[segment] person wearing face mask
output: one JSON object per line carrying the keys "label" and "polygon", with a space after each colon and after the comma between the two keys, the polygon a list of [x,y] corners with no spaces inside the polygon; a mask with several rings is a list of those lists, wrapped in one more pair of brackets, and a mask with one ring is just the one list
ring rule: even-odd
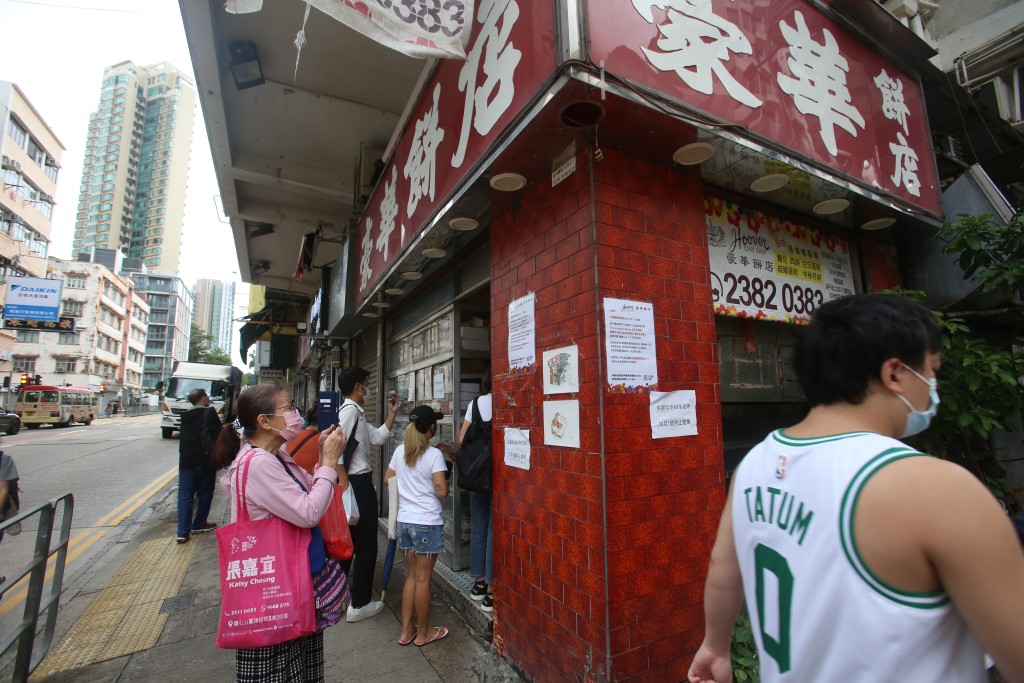
{"label": "person wearing face mask", "polygon": [[369,392],[367,385],[369,374],[364,368],[348,367],[338,374],[338,389],[345,399],[339,410],[338,428],[355,443],[350,443],[343,463],[360,513],[359,522],[350,528],[354,548],[353,557],[343,564],[350,580],[352,602],[345,619],[352,624],[377,614],[385,607],[383,601],[371,599],[378,550],[377,531],[378,498],[373,483],[369,447],[384,445],[390,435],[398,407],[397,397],[388,398],[388,419],[379,427],[371,427],[365,419],[364,408]]}
{"label": "person wearing face mask", "polygon": [[797,425],[774,431],[748,453],[733,475],[705,585],[705,637],[688,672],[689,683],[731,680],[730,635],[745,600],[759,654],[762,682],[784,681],[874,681],[983,683],[986,679],[982,650],[992,655],[1007,680],[1024,682],[1024,629],[1019,628],[1019,608],[1024,602],[1024,558],[1010,522],[986,487],[961,466],[922,454],[898,440],[926,430],[939,405],[940,331],[929,309],[902,297],[868,293],[844,298],[819,306],[809,326],[799,333],[792,363],[811,409]]}
{"label": "person wearing face mask", "polygon": [[[323,572],[331,572],[338,563],[323,554],[323,540],[317,526],[329,506],[338,478],[336,468],[344,451],[346,440],[345,434],[333,427],[323,431],[318,438],[319,466],[312,474],[306,473],[289,455],[284,446],[301,432],[301,417],[287,392],[272,384],[263,384],[245,389],[237,403],[238,422],[242,430],[242,438],[233,424],[224,425],[214,447],[214,458],[218,465],[229,469],[219,482],[232,504],[231,521],[238,519],[234,486],[238,465],[251,457],[244,489],[248,515],[254,521],[274,516],[299,527],[311,529],[310,562],[314,587]],[[262,647],[236,650],[236,680],[247,683],[289,683],[293,681],[324,681],[323,632],[318,631],[283,643]],[[300,587],[289,586],[285,589],[296,590]]]}

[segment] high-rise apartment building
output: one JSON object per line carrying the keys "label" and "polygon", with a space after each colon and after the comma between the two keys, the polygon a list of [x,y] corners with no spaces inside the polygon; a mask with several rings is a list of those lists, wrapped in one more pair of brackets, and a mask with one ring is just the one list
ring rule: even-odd
{"label": "high-rise apartment building", "polygon": [[195,324],[211,337],[210,348],[217,348],[230,354],[233,320],[235,289],[235,283],[208,279],[199,279],[195,289]]}
{"label": "high-rise apartment building", "polygon": [[154,387],[161,381],[169,380],[175,361],[188,360],[190,329],[194,307],[194,297],[183,281],[174,274],[137,273],[131,275],[137,289],[145,294],[150,310],[147,341],[143,369],[143,385],[148,388]]}
{"label": "high-rise apartment building", "polygon": [[142,67],[127,61],[105,68],[98,108],[90,117],[73,246],[75,252],[92,246],[122,250],[128,257],[142,259],[149,269],[175,273],[179,266],[187,179],[195,111],[195,90],[189,78],[168,63]]}

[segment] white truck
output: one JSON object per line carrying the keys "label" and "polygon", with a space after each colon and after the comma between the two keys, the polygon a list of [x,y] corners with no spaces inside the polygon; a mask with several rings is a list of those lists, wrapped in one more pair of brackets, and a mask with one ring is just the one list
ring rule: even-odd
{"label": "white truck", "polygon": [[180,430],[182,414],[193,407],[188,398],[189,393],[198,388],[205,389],[210,398],[210,405],[216,409],[223,423],[234,418],[236,402],[242,387],[242,372],[234,366],[195,362],[178,361],[175,365],[161,404],[162,414],[161,427],[162,437],[169,440],[174,432]]}

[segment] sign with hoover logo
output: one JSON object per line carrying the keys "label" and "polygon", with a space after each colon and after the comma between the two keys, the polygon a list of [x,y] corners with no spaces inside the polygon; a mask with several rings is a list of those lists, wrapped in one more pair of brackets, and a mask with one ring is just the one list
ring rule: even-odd
{"label": "sign with hoover logo", "polygon": [[10,277],[8,281],[8,288],[4,314],[5,318],[57,322],[59,318],[59,313],[62,284],[62,280],[24,277]]}

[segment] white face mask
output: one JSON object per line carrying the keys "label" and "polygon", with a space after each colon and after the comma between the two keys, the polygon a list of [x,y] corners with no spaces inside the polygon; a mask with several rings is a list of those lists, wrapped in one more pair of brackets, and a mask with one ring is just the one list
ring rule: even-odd
{"label": "white face mask", "polygon": [[936,413],[940,401],[936,378],[926,378],[905,364],[901,363],[902,366],[922,381],[929,385],[929,406],[923,411],[916,411],[912,405],[904,396],[897,394],[898,398],[904,402],[909,410],[904,431],[901,438],[912,436],[920,433],[927,429]]}

